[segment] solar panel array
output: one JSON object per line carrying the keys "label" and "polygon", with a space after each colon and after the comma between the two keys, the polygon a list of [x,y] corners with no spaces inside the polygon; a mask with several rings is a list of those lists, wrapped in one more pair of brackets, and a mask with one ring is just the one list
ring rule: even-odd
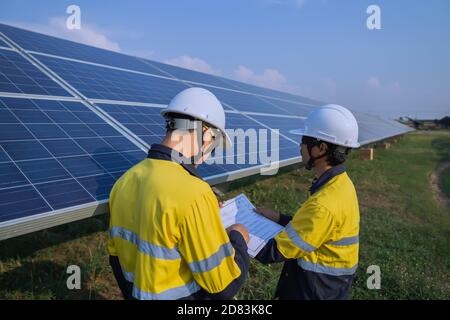
{"label": "solar panel array", "polygon": [[[322,102],[274,90],[101,49],[0,24],[0,239],[6,238],[82,218],[104,211],[112,184],[130,167],[145,158],[147,149],[154,143],[160,142],[165,133],[164,122],[159,112],[180,90],[194,86],[204,87],[213,92],[221,101],[226,109],[227,127],[231,129],[267,129],[267,136],[260,137],[260,143],[267,143],[270,157],[273,136],[279,140],[279,166],[300,162],[298,137],[290,134],[290,130],[300,127],[308,113]],[[199,170],[203,177],[213,184],[256,173],[266,164],[251,143],[249,137],[236,141],[232,154],[214,154],[212,158],[223,162],[201,166]],[[390,120],[355,112],[360,128],[360,143],[367,143],[407,132],[409,128]]]}

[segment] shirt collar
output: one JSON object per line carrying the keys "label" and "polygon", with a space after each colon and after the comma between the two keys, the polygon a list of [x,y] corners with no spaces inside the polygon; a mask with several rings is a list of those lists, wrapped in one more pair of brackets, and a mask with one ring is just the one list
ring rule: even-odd
{"label": "shirt collar", "polygon": [[311,195],[315,193],[328,182],[333,178],[338,175],[343,174],[341,173],[345,172],[345,168],[344,164],[340,164],[342,165],[335,166],[329,169],[318,178],[314,179],[312,185],[309,190],[310,190]]}
{"label": "shirt collar", "polygon": [[162,160],[171,161],[175,162],[179,164],[187,171],[192,175],[198,178],[203,180],[201,176],[198,173],[194,165],[190,164],[189,158],[184,157],[180,152],[178,160],[176,157],[172,158],[172,152],[176,152],[172,148],[165,146],[161,144],[152,144],[150,149],[149,149],[147,158],[154,159]]}

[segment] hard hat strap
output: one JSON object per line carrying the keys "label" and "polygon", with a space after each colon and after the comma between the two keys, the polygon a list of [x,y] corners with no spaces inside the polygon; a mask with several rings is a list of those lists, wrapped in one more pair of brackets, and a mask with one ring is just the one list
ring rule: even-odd
{"label": "hard hat strap", "polygon": [[[346,147],[335,145],[331,145],[328,143],[319,139],[310,137],[303,137],[306,139],[302,139],[302,143],[306,144],[309,155],[309,159],[305,166],[306,170],[310,170],[315,166],[315,161],[326,156],[331,156],[332,161],[337,161],[337,164],[342,163],[345,161],[348,154],[351,149]],[[316,157],[312,157],[312,149],[314,146],[318,146],[322,143],[327,144],[327,151],[323,155]]]}
{"label": "hard hat strap", "polygon": [[212,142],[206,149],[202,151],[201,149],[202,147],[205,142],[203,128],[207,129],[216,130],[218,130],[210,127],[209,127],[204,124],[195,130],[197,130],[197,142],[199,150],[197,154],[192,157],[191,158],[192,165],[198,163],[203,156],[207,154],[212,153],[217,146],[220,141],[221,140],[215,139],[213,136],[213,141]]}
{"label": "hard hat strap", "polygon": [[202,130],[203,126],[200,126],[195,129],[196,130],[196,134],[198,150],[197,154],[192,156],[191,158],[191,162],[192,164],[196,164],[201,158],[203,155],[201,148],[203,145],[204,141],[203,136],[203,132]]}

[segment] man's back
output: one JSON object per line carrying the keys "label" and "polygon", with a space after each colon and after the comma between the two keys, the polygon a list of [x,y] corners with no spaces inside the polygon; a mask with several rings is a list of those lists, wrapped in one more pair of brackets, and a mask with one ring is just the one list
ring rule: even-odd
{"label": "man's back", "polygon": [[111,256],[117,256],[125,279],[133,284],[133,297],[140,299],[175,299],[191,295],[203,288],[210,292],[218,292],[240,275],[240,270],[233,259],[234,251],[221,222],[217,200],[208,184],[197,177],[193,176],[178,163],[171,161],[155,159],[146,159],[128,171],[116,182],[110,196],[110,232],[111,238],[108,248]]}

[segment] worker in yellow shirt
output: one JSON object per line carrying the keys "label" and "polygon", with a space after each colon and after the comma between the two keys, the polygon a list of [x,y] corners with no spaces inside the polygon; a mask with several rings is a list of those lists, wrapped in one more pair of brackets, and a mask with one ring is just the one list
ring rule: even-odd
{"label": "worker in yellow shirt", "polygon": [[304,128],[292,133],[302,134],[301,147],[302,160],[308,170],[313,169],[316,177],[310,188],[310,195],[293,217],[264,208],[257,208],[255,211],[284,226],[284,230],[268,243],[255,258],[263,263],[284,262],[284,266],[279,280],[275,295],[278,299],[348,299],[351,286],[358,265],[359,235],[359,209],[357,195],[353,184],[346,172],[343,164],[350,149],[359,147],[358,140],[358,125],[352,113],[344,107],[336,105],[326,105],[311,112],[305,121]]}
{"label": "worker in yellow shirt", "polygon": [[225,230],[222,223],[217,199],[209,186],[196,172],[196,167],[207,159],[215,147],[224,142],[232,144],[225,130],[225,115],[222,105],[212,93],[202,88],[190,88],[179,93],[161,113],[166,119],[167,134],[161,143],[152,145],[147,158],[128,170],[115,184],[110,194],[110,237],[108,248],[113,273],[123,294],[126,299],[231,299],[238,291],[244,282],[248,272],[249,258],[247,252],[248,232],[243,225],[236,224]]}

